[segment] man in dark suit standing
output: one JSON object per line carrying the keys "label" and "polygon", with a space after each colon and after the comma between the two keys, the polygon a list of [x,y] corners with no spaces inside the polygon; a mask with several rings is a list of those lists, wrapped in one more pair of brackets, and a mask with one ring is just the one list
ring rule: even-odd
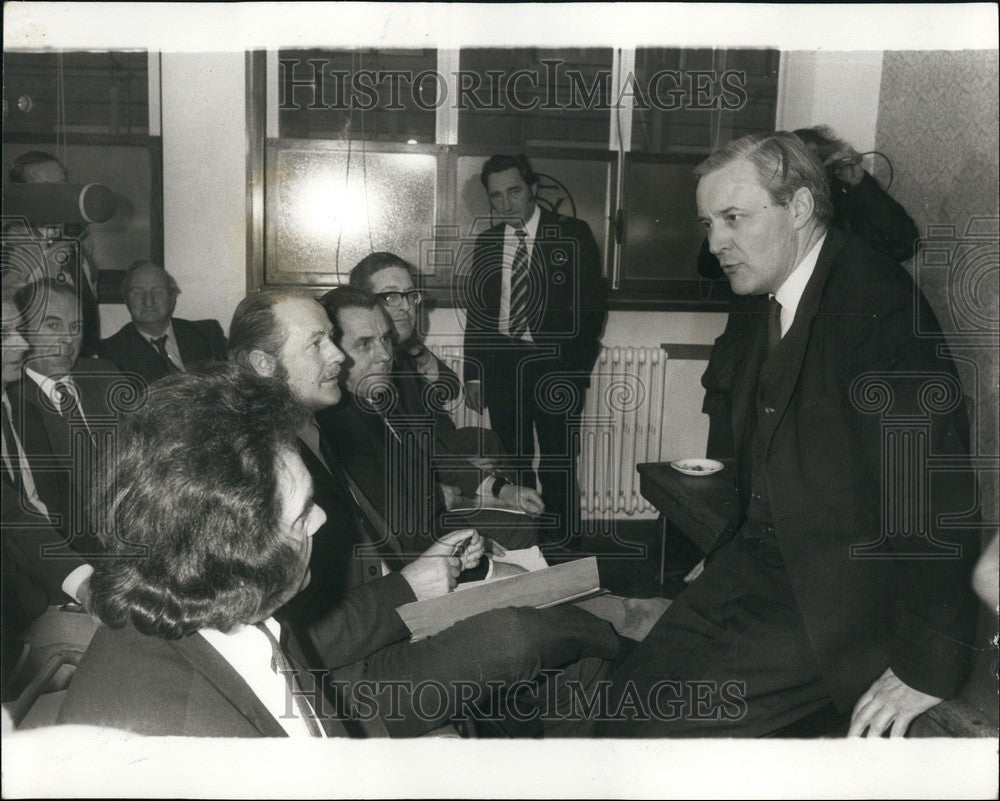
{"label": "man in dark suit standing", "polygon": [[[620,668],[605,734],[622,736],[757,736],[772,733],[832,702],[843,714],[851,713],[850,735],[902,735],[913,718],[960,689],[971,653],[976,609],[968,583],[978,544],[962,393],[952,362],[939,356],[941,331],[925,299],[899,264],[831,226],[832,208],[822,166],[795,135],[747,136],[727,145],[697,167],[699,216],[734,292],[747,298],[747,313],[741,316],[731,413],[737,451],[736,475],[741,511],[739,525],[722,535],[697,576]],[[648,704],[649,718],[641,721],[614,704],[632,697]],[[931,469],[931,458],[947,461],[946,469]]]}
{"label": "man in dark suit standing", "polygon": [[502,221],[478,236],[471,258],[456,267],[456,305],[466,308],[464,379],[467,405],[479,412],[488,407],[492,426],[522,470],[518,484],[533,485],[534,435],[539,443],[539,476],[545,509],[559,516],[552,530],[579,532],[580,499],[576,462],[578,442],[574,434],[600,346],[599,340],[606,315],[606,298],[598,248],[587,223],[541,209],[537,202],[538,179],[525,156],[494,155],[484,165],[480,174],[493,211]]}
{"label": "man in dark suit standing", "polygon": [[307,692],[280,642],[283,630],[271,614],[308,583],[313,533],[325,522],[325,513],[312,502],[312,482],[293,442],[302,415],[281,383],[262,381],[234,367],[219,365],[213,372],[178,374],[164,379],[148,393],[145,404],[122,420],[116,449],[107,464],[95,501],[109,524],[101,533],[111,558],[97,562],[92,580],[92,604],[103,623],[77,670],[59,716],[60,723],[109,726],[147,735],[237,737],[318,737],[345,733],[331,711],[322,707],[322,696]]}
{"label": "man in dark suit standing", "polygon": [[172,372],[186,369],[197,362],[224,361],[226,357],[226,340],[220,325],[216,320],[190,321],[172,317],[180,290],[175,280],[163,269],[150,261],[137,261],[129,268],[123,281],[122,292],[132,320],[111,337],[100,342],[100,356],[114,361],[122,372],[137,374],[150,383]]}

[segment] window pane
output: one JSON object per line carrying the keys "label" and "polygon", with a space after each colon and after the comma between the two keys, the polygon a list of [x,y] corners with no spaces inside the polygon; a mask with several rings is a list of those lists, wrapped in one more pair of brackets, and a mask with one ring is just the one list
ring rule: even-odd
{"label": "window pane", "polygon": [[590,49],[485,48],[461,50],[460,73],[458,77],[459,142],[499,150],[522,149],[545,146],[607,148],[609,140],[612,49]]}
{"label": "window pane", "polygon": [[643,280],[698,280],[697,256],[704,234],[698,223],[695,195],[696,183],[693,174],[694,160],[671,163],[652,163],[629,159],[626,169],[625,220],[625,239],[622,252],[624,278]]}
{"label": "window pane", "polygon": [[779,53],[775,50],[750,50],[638,48],[636,52],[632,150],[638,152],[707,154],[720,145],[745,134],[774,131]]}
{"label": "window pane", "polygon": [[434,49],[368,49],[363,50],[288,50],[279,52],[278,82],[279,86],[279,133],[282,138],[352,139],[365,141],[435,143],[435,107],[440,83],[435,76],[438,55]]}
{"label": "window pane", "polygon": [[363,153],[338,149],[289,149],[274,143],[268,150],[266,281],[278,283],[341,283],[356,263],[373,250],[389,250],[413,261],[418,258],[422,242],[432,233],[435,213],[437,161],[435,155],[411,153]]}
{"label": "window pane", "polygon": [[[73,52],[60,54],[52,53],[5,53],[3,60],[4,97],[5,101],[4,134],[25,133],[51,135],[57,132],[111,134],[146,134],[148,130],[148,56],[146,52],[118,52],[96,53]],[[57,88],[60,67],[62,71],[63,90],[61,98]],[[61,99],[65,125],[57,125]]]}
{"label": "window pane", "polygon": [[[540,177],[539,196],[542,206],[568,216],[574,216],[588,223],[603,257],[608,251],[607,243],[608,227],[607,195],[610,178],[610,162],[599,161],[546,158],[531,158],[531,166]],[[461,235],[474,240],[475,235],[493,225],[489,203],[480,179],[480,171],[489,154],[479,156],[460,156],[457,161],[457,174],[458,198],[457,221]]]}

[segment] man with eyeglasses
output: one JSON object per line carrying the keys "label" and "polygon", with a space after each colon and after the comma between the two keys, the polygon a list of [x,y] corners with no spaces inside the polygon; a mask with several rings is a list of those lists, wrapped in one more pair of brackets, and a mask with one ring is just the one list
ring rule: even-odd
{"label": "man with eyeglasses", "polygon": [[495,432],[477,427],[456,428],[447,410],[461,398],[461,384],[456,374],[424,345],[420,330],[420,292],[415,286],[413,265],[392,252],[375,252],[367,256],[351,270],[349,284],[372,293],[391,321],[395,336],[393,381],[398,393],[398,412],[415,419],[429,414],[434,420],[434,453],[439,482],[453,492],[452,487],[468,498],[479,496],[498,499],[532,515],[544,511],[544,503],[535,489],[522,486],[515,480],[501,442]]}
{"label": "man with eyeglasses", "polygon": [[122,292],[132,320],[111,337],[100,342],[100,356],[113,360],[122,372],[137,374],[149,383],[173,372],[183,371],[197,362],[225,361],[226,357],[226,340],[220,324],[212,319],[193,321],[172,317],[180,290],[175,280],[161,267],[150,261],[137,261],[129,268],[123,281]]}

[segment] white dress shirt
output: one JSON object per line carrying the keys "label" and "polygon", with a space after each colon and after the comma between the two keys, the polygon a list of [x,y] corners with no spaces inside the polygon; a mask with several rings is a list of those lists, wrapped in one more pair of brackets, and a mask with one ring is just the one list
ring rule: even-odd
{"label": "white dress shirt", "polygon": [[[509,326],[512,272],[512,267],[515,254],[520,243],[520,239],[516,234],[516,230],[523,230],[527,233],[524,240],[529,264],[531,259],[540,217],[540,209],[536,202],[533,214],[523,227],[513,226],[508,223],[505,225],[501,279],[501,288],[498,327],[499,333],[509,336]],[[524,340],[533,342],[530,329],[525,331]]]}
{"label": "white dress shirt", "polygon": [[[294,700],[289,697],[289,688],[284,676],[271,669],[272,647],[265,634],[253,626],[242,625],[227,633],[212,629],[203,629],[199,632],[235,670],[290,737],[312,737],[305,721],[300,717]],[[280,624],[271,617],[263,622],[280,643]],[[324,737],[325,733],[321,724],[318,728]]]}
{"label": "white dress shirt", "polygon": [[778,289],[773,296],[781,305],[781,337],[785,335],[790,328],[794,320],[795,314],[805,288],[816,267],[819,254],[826,237],[825,232]]}

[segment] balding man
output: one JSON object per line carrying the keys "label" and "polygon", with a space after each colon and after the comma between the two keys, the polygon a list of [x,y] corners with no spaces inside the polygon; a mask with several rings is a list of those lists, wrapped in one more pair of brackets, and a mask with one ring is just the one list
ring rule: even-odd
{"label": "balding man", "polygon": [[[742,519],[710,552],[701,575],[685,590],[621,667],[605,733],[620,736],[757,736],[770,734],[832,702],[851,719],[850,734],[902,736],[912,718],[959,690],[972,652],[976,608],[968,587],[978,541],[967,459],[967,428],[959,383],[950,359],[939,357],[940,329],[927,303],[899,264],[831,226],[832,208],[822,166],[795,135],[783,133],[737,139],[696,168],[698,214],[734,292],[747,298],[747,314],[731,316],[729,335],[738,351],[731,404]],[[949,468],[930,474],[927,462],[909,463],[892,446],[899,440],[914,442],[914,452],[948,460]],[[640,699],[650,717],[639,721],[621,701]]]}
{"label": "balding man", "polygon": [[226,357],[226,340],[219,322],[211,319],[193,321],[172,317],[181,288],[167,271],[150,261],[137,261],[129,268],[123,281],[122,292],[132,320],[111,337],[100,342],[100,356],[114,361],[122,372],[137,374],[150,383],[172,372],[182,371],[199,362],[224,361]]}

